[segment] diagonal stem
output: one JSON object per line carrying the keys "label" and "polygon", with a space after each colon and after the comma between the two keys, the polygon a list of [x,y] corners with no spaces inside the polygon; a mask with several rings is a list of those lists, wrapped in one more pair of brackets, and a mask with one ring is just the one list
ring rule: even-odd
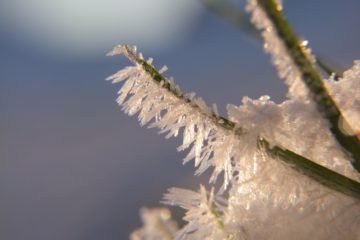
{"label": "diagonal stem", "polygon": [[355,169],[360,172],[360,141],[354,133],[347,134],[340,128],[343,126],[349,126],[335,103],[327,91],[322,78],[315,67],[307,57],[301,46],[298,38],[285,18],[276,2],[273,0],[258,0],[258,4],[264,11],[272,23],[280,39],[281,39],[285,46],[289,55],[302,74],[302,79],[310,92],[313,99],[316,104],[319,111],[330,124],[330,130],[337,141],[343,148],[353,159],[352,163]]}
{"label": "diagonal stem", "polygon": [[[200,111],[200,107],[187,98],[181,93],[172,88],[172,84],[163,76],[159,72],[156,68],[147,62],[143,59],[139,57],[132,51],[128,45],[125,45],[124,48],[126,52],[124,53],[127,58],[135,64],[140,64],[143,68],[151,77],[154,81],[158,83],[162,87],[166,89],[180,99],[185,101],[187,103],[192,105],[192,106]],[[233,122],[229,120],[224,117],[214,114],[211,116],[212,120],[216,125],[220,126],[225,129],[233,131],[240,136],[245,131],[243,128],[239,127]]]}
{"label": "diagonal stem", "polygon": [[360,183],[346,177],[334,171],[328,169],[308,159],[289,150],[282,148],[278,146],[270,147],[270,143],[264,138],[258,138],[258,146],[263,147],[266,151],[266,152],[274,157],[277,157],[284,162],[288,163],[297,170],[301,172],[305,175],[328,187],[329,188],[343,193],[350,196],[360,199]]}
{"label": "diagonal stem", "polygon": [[[250,21],[249,18],[244,11],[238,9],[229,2],[222,0],[200,0],[205,7],[212,12],[220,17],[224,20],[230,23],[242,31],[246,33],[251,37],[256,40],[261,41],[261,36],[259,32]],[[328,63],[322,58],[316,56],[316,62],[317,66],[329,76],[334,75],[335,80],[338,80],[341,76],[341,74],[335,71],[333,67],[330,67]]]}
{"label": "diagonal stem", "polygon": [[[273,156],[277,156],[281,160],[291,164],[294,168],[296,170],[301,172],[312,179],[329,188],[336,191],[355,198],[360,199],[360,183],[316,163],[287,149],[277,146],[270,147],[270,142],[264,138],[259,138],[258,143],[259,149],[265,149],[267,153]],[[146,72],[151,76],[152,80],[158,83],[159,87],[163,87],[180,99],[191,105],[194,108],[201,112],[201,108],[189,99],[186,99],[184,95],[172,89],[172,85],[169,80],[164,77],[156,68],[138,56],[126,45],[124,47],[124,54],[132,63],[141,65]],[[230,131],[239,136],[246,133],[246,130],[235,123],[223,117],[212,114],[211,120],[220,127]],[[208,115],[204,115],[205,117],[209,117]]]}

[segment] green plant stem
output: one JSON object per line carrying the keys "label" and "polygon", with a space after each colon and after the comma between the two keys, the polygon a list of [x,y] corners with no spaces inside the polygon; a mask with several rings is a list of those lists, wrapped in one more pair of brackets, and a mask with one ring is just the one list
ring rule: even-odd
{"label": "green plant stem", "polygon": [[219,214],[214,206],[209,206],[209,210],[211,214],[212,214],[221,230],[224,230],[224,224],[221,219],[220,216],[220,212]]}
{"label": "green plant stem", "polygon": [[[135,64],[140,64],[146,72],[150,75],[152,79],[162,87],[166,89],[177,97],[181,100],[189,104],[194,108],[199,110],[201,113],[200,107],[187,98],[181,93],[179,93],[167,79],[163,76],[159,72],[156,68],[144,60],[140,58],[132,51],[128,45],[123,46],[126,50],[125,55],[129,60]],[[244,129],[238,126],[233,122],[221,116],[217,116],[214,112],[211,117],[212,121],[217,125],[225,129],[233,131],[237,134],[240,135],[244,133]],[[209,115],[203,114],[207,117]]]}
{"label": "green plant stem", "polygon": [[340,174],[313,162],[300,155],[286,149],[277,146],[271,147],[269,142],[263,138],[258,138],[258,146],[263,147],[266,151],[268,153],[274,157],[277,157],[304,174],[305,175],[330,188],[355,198],[360,199],[360,183],[355,181]]}
{"label": "green plant stem", "polygon": [[[254,39],[258,41],[262,41],[261,34],[254,26],[250,21],[249,18],[244,11],[238,9],[227,1],[221,0],[200,0],[206,8],[212,12],[247,34]],[[325,60],[321,58],[316,56],[316,62],[318,67],[322,70],[329,76],[334,75],[335,80],[338,80],[342,75],[329,65]]]}
{"label": "green plant stem", "polygon": [[[270,142],[264,138],[259,138],[258,145],[259,149],[264,149],[271,155],[279,157],[282,160],[294,166],[294,169],[299,171],[321,184],[338,192],[360,199],[360,183],[335,172],[314,162],[287,149],[282,148],[279,146],[270,147]],[[201,112],[200,107],[199,107],[189,99],[186,99],[184,95],[177,92],[173,89],[170,81],[160,74],[158,70],[153,66],[137,56],[128,46],[125,46],[126,53],[124,53],[127,58],[135,64],[140,64],[147,73],[151,76],[152,80],[159,84],[159,86],[166,89],[180,99],[191,105],[193,108],[197,109]],[[215,124],[224,129],[231,131],[235,134],[240,136],[246,134],[246,130],[235,123],[223,117],[213,114],[210,118]],[[206,113],[203,117],[209,117]]]}
{"label": "green plant stem", "polygon": [[258,3],[262,8],[272,23],[279,37],[283,42],[289,55],[302,74],[302,78],[310,92],[314,101],[316,104],[319,111],[330,124],[330,129],[333,135],[339,143],[353,159],[352,163],[355,169],[360,173],[360,142],[354,133],[348,134],[343,132],[341,128],[341,124],[348,126],[346,119],[342,116],[340,111],[331,97],[328,93],[324,85],[323,80],[313,64],[308,59],[301,46],[298,38],[285,18],[277,4],[274,0],[258,0]]}

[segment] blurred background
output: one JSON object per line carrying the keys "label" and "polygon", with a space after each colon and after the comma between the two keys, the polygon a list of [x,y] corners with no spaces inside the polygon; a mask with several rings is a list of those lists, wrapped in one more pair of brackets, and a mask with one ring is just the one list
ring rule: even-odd
{"label": "blurred background", "polygon": [[[263,54],[261,43],[242,30],[220,17],[198,0],[26,0],[0,0],[0,221],[0,239],[9,240],[64,240],[104,240],[127,239],[130,232],[141,225],[138,211],[143,206],[153,207],[160,206],[162,195],[170,186],[198,189],[199,182],[206,182],[207,177],[194,177],[192,163],[182,166],[181,159],[187,153],[176,153],[177,139],[166,140],[153,129],[149,130],[140,127],[135,117],[127,117],[115,103],[116,93],[120,86],[108,83],[104,79],[121,68],[130,64],[124,57],[109,58],[104,55],[119,43],[135,44],[146,57],[153,57],[155,66],[168,65],[167,77],[172,75],[185,92],[193,91],[204,98],[208,104],[217,103],[221,113],[225,113],[226,103],[239,104],[243,96],[257,98],[263,95],[270,95],[274,101],[279,102],[285,99],[286,89],[269,62],[269,56]],[[341,72],[350,67],[354,59],[360,59],[360,13],[360,2],[356,0],[337,1],[333,0],[303,1],[284,0],[284,8],[287,16],[298,34],[309,41],[311,49]],[[229,1],[233,9],[243,7],[245,0]]]}

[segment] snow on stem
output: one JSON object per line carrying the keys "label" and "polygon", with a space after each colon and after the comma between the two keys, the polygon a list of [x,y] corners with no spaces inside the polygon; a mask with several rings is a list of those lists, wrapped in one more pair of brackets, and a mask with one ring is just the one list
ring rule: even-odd
{"label": "snow on stem", "polygon": [[341,129],[342,125],[349,126],[338,107],[328,92],[321,76],[315,67],[315,61],[304,44],[296,35],[282,13],[282,8],[276,0],[250,0],[247,8],[252,14],[252,20],[258,28],[262,30],[265,41],[264,47],[272,56],[274,65],[276,65],[282,78],[285,78],[290,90],[290,95],[304,97],[308,91],[317,108],[324,118],[328,120],[330,124],[330,130],[338,142],[343,148],[353,159],[353,167],[360,173],[360,142],[354,132],[346,133]]}
{"label": "snow on stem", "polygon": [[216,109],[211,110],[201,98],[195,98],[194,94],[183,94],[180,89],[173,81],[166,78],[162,75],[163,70],[157,70],[152,64],[152,60],[145,61],[141,54],[137,54],[135,49],[125,45],[119,45],[108,55],[113,56],[123,53],[135,66],[121,70],[107,79],[114,83],[125,81],[119,92],[118,102],[126,113],[133,115],[139,112],[139,120],[142,125],[152,122],[148,127],[159,127],[161,133],[168,133],[166,137],[177,136],[182,130],[183,136],[183,143],[177,150],[192,148],[184,160],[184,164],[193,158],[197,169],[196,174],[200,174],[210,167],[214,167],[210,182],[215,182],[219,174],[224,172],[223,191],[227,188],[231,181],[233,176],[238,173],[237,164],[239,158],[239,149],[244,149],[244,146],[257,146],[259,150],[263,150],[279,159],[291,164],[297,170],[323,185],[338,192],[360,199],[360,183],[335,172],[280,146],[276,146],[259,135],[258,142],[248,143],[246,138],[247,130],[232,121],[218,115]]}
{"label": "snow on stem", "polygon": [[[261,37],[260,32],[250,21],[243,10],[238,9],[235,5],[227,1],[219,0],[201,0],[202,4],[210,11],[219,16],[219,17],[233,25],[240,30],[244,32],[254,39],[263,42]],[[340,73],[336,72],[332,66],[327,62],[323,59],[317,56],[313,56],[316,58],[316,63],[318,67],[322,70],[329,76],[333,75],[336,80],[342,76]]]}

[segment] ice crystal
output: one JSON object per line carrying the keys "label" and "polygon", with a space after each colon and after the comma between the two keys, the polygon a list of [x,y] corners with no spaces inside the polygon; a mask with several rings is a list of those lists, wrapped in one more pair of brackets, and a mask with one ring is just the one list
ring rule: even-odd
{"label": "ice crystal", "polygon": [[[308,91],[302,79],[301,73],[298,68],[294,63],[292,59],[289,55],[283,42],[278,36],[274,26],[262,8],[258,4],[258,0],[249,0],[247,5],[246,10],[251,13],[251,20],[256,27],[261,31],[264,42],[263,46],[265,51],[270,54],[273,65],[277,68],[277,72],[280,78],[285,80],[285,82],[288,86],[288,97],[296,99],[308,100]],[[314,62],[315,60],[311,53],[310,49],[308,49],[304,44],[303,50],[310,60]],[[282,8],[280,1],[276,1],[280,9]]]}
{"label": "ice crystal", "polygon": [[200,239],[208,240],[213,239],[226,239],[227,237],[221,217],[222,209],[223,207],[216,200],[213,188],[208,194],[204,186],[200,186],[200,190],[196,192],[184,189],[176,188],[171,188],[168,193],[164,195],[164,203],[180,206],[187,211],[183,219],[188,223],[176,234],[176,239],[180,240],[185,239],[195,240]]}
{"label": "ice crystal", "polygon": [[[225,124],[226,119],[219,116],[216,105],[210,109],[201,98],[197,98],[194,93],[183,94],[174,81],[157,76],[150,60],[143,62],[142,56],[126,46],[117,46],[111,55],[123,53],[135,64],[120,71],[108,78],[114,83],[123,82],[117,101],[124,111],[130,115],[138,114],[138,118],[141,124],[159,128],[161,133],[165,133],[167,138],[182,135],[182,144],[178,147],[179,151],[190,149],[184,163],[194,158],[197,175],[212,167],[213,171],[210,181],[214,182],[220,174],[224,172],[224,181],[220,193],[228,195],[226,203],[218,204],[213,190],[209,193],[202,186],[198,192],[174,188],[165,195],[165,202],[172,205],[178,205],[187,210],[184,220],[188,223],[176,233],[176,239],[288,239],[295,236],[299,239],[358,239],[360,226],[360,204],[358,200],[334,191],[316,182],[279,160],[266,154],[256,143],[259,136],[271,139],[271,144],[288,149],[332,170],[355,180],[360,180],[359,175],[353,168],[348,157],[341,149],[330,133],[327,122],[322,119],[310,102],[295,97],[280,104],[273,103],[267,95],[255,100],[245,97],[240,106],[228,105],[228,115],[233,125]],[[360,113],[359,102],[359,61],[355,66],[344,74],[344,78],[338,82],[328,81],[327,86],[351,123],[357,125]],[[142,215],[145,227],[133,233],[132,239],[166,239],[174,234],[174,230],[162,232],[158,227],[167,225],[159,211],[142,210]],[[350,90],[354,101],[349,102],[344,97]]]}
{"label": "ice crystal", "polygon": [[253,177],[242,181],[232,187],[229,194],[228,205],[226,213],[227,218],[226,225],[237,239],[333,239],[358,239],[360,233],[359,229],[360,223],[360,206],[359,201],[349,197],[332,191],[314,182],[275,159],[269,157],[263,158],[259,155],[255,161],[256,167],[252,169],[254,173]]}
{"label": "ice crystal", "polygon": [[139,211],[144,225],[142,228],[138,229],[131,234],[130,239],[133,240],[171,240],[174,236],[178,229],[175,221],[171,219],[171,213],[169,209],[165,208],[159,208],[153,209],[143,208]]}
{"label": "ice crystal", "polygon": [[[184,164],[193,158],[197,169],[196,174],[201,174],[210,167],[214,169],[210,181],[214,182],[221,173],[224,172],[224,177],[223,190],[227,187],[234,173],[233,160],[239,158],[239,153],[238,149],[247,145],[241,146],[241,139],[230,130],[219,127],[216,107],[212,111],[201,98],[195,97],[195,94],[186,94],[182,95],[180,89],[171,81],[171,88],[177,92],[170,91],[162,86],[161,84],[154,81],[149,73],[145,71],[142,65],[135,62],[135,66],[128,67],[107,78],[114,83],[126,81],[118,92],[119,96],[117,100],[118,104],[122,106],[123,111],[130,115],[138,114],[138,118],[142,126],[148,123],[148,127],[156,127],[160,129],[160,133],[166,133],[166,138],[175,137],[182,133],[183,138],[183,142],[178,148],[179,151],[190,149],[187,155],[184,159]],[[123,53],[133,58],[134,56],[125,51],[123,46],[118,46],[112,52],[112,54]]]}
{"label": "ice crystal", "polygon": [[[309,102],[304,102],[297,100],[287,100],[280,104],[273,103],[268,96],[264,96],[257,100],[253,100],[247,97],[243,98],[242,105],[238,106],[229,104],[227,107],[230,120],[235,122],[247,129],[247,135],[248,143],[255,144],[258,135],[272,140],[271,144],[280,146],[306,157],[319,164],[356,180],[360,180],[360,175],[353,168],[351,164],[351,160],[340,148],[328,128],[327,122],[320,118],[315,109],[311,107]],[[250,153],[256,152],[256,146],[253,145]],[[252,155],[246,155],[243,157],[252,159]],[[360,113],[360,107],[356,112]]]}
{"label": "ice crystal", "polygon": [[[233,181],[229,192],[228,205],[224,215],[225,223],[228,229],[236,239],[292,239],[295,235],[297,239],[358,239],[360,223],[360,204],[358,200],[333,191],[308,178],[285,164],[252,146],[250,150],[237,161],[239,170],[239,174]],[[280,104],[275,104],[266,95],[257,100],[252,100],[245,97],[241,106],[228,105],[228,111],[230,119],[244,126],[248,132],[249,142],[254,142],[256,137],[260,135],[272,140],[272,144],[284,147],[309,158],[318,163],[354,179],[359,181],[359,175],[352,167],[349,160],[332,138],[325,122],[314,113],[314,108],[308,107],[308,103],[296,100],[288,100]]]}
{"label": "ice crystal", "polygon": [[[332,78],[328,79],[325,83],[327,88],[341,110],[342,114],[350,125],[353,131],[360,137],[360,60],[355,61],[352,68],[344,72],[343,77],[336,81]],[[346,131],[347,126],[344,126]]]}

